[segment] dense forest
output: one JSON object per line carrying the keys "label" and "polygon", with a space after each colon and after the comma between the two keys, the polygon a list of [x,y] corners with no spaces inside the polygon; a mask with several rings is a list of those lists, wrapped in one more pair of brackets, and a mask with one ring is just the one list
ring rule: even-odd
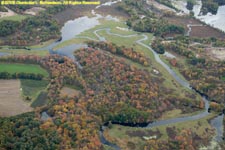
{"label": "dense forest", "polygon": [[225,1],[223,0],[202,0],[202,4],[203,4],[201,11],[204,13],[202,14],[207,14],[209,12],[213,14],[216,14],[219,6],[224,5],[225,3]]}
{"label": "dense forest", "polygon": [[[20,22],[19,21],[15,21],[5,20],[0,22],[0,38],[4,41],[0,44],[5,45],[13,45],[20,46],[36,44],[42,42],[46,41],[50,39],[56,39],[60,37],[60,28],[59,23],[55,20],[54,20],[52,16],[58,12],[60,12],[66,8],[66,6],[60,5],[56,6],[46,7],[44,12],[40,12],[37,16],[30,16]],[[22,5],[17,6],[13,5],[8,7],[18,13],[22,13],[25,10],[31,7],[32,6],[20,6]]]}
{"label": "dense forest", "polygon": [[[92,99],[88,105],[89,109],[94,113],[97,113],[97,115],[102,115],[103,121],[108,121],[118,115],[119,115],[119,112],[123,111],[132,112],[128,109],[130,109],[134,112],[141,113],[138,115],[131,115],[135,118],[130,118],[131,113],[124,113],[129,116],[124,116],[124,120],[119,121],[122,123],[140,123],[148,121],[152,121],[156,118],[160,116],[161,113],[169,109],[177,107],[182,108],[186,111],[190,109],[198,109],[201,103],[197,101],[192,101],[189,99],[181,99],[171,94],[170,89],[166,89],[161,85],[157,84],[162,80],[155,77],[151,77],[146,70],[140,70],[132,66],[130,66],[121,60],[120,61],[103,53],[102,51],[90,49],[85,49],[76,53],[76,57],[80,63],[83,67],[83,76],[86,81],[88,86],[91,90],[87,93],[93,94]],[[195,106],[191,108],[183,106],[186,102],[190,106]],[[143,118],[141,116],[147,116]],[[116,121],[115,119],[110,121]],[[96,102],[93,104],[92,102]]]}
{"label": "dense forest", "polygon": [[[123,59],[118,59],[116,55],[108,54],[100,49],[108,49],[108,43],[97,50],[92,48],[81,49],[75,52],[76,58],[82,66],[81,70],[75,65],[73,61],[68,58],[55,55],[42,57],[30,55],[24,56],[15,56],[1,57],[0,61],[5,62],[18,63],[39,64],[48,71],[50,75],[50,79],[47,91],[48,99],[49,103],[35,110],[35,113],[28,113],[14,117],[6,118],[0,118],[0,147],[4,149],[72,149],[101,149],[103,148],[99,138],[99,130],[101,125],[107,122],[124,123],[134,124],[151,122],[160,117],[164,111],[180,108],[185,112],[200,110],[204,108],[201,101],[193,101],[194,95],[187,95],[187,99],[180,98],[173,94],[172,90],[166,88],[158,84],[162,79],[151,76],[147,70],[141,70],[129,65]],[[81,88],[81,94],[71,98],[66,96],[60,97],[60,90],[65,85],[69,85]],[[49,119],[44,121],[40,119],[40,114],[44,111],[49,114]]]}
{"label": "dense forest", "polygon": [[[169,111],[177,110],[182,111],[177,115],[182,115],[199,111],[204,109],[204,102],[197,98],[196,94],[181,89],[182,93],[177,94],[175,88],[163,85],[165,80],[161,73],[157,74],[149,73],[155,68],[152,68],[153,61],[143,54],[130,47],[121,46],[108,42],[103,42],[87,41],[88,48],[80,49],[74,52],[75,60],[81,65],[80,69],[70,58],[57,55],[48,55],[43,57],[32,55],[25,55],[0,57],[0,62],[12,63],[37,64],[46,69],[49,74],[47,81],[48,85],[46,92],[48,103],[36,108],[34,112],[27,113],[12,117],[4,118],[0,117],[0,150],[9,149],[47,150],[64,149],[101,150],[105,149],[100,140],[99,132],[102,126],[108,123],[110,128],[111,123],[133,126],[142,125],[156,121]],[[168,51],[178,56],[167,61],[184,76],[195,90],[205,95],[211,100],[210,107],[213,111],[222,112],[225,107],[225,62],[214,60],[204,56],[204,47],[196,46],[195,43],[206,44],[213,46],[225,46],[225,41],[213,38],[207,39],[197,39],[181,36],[174,37],[173,40],[166,40],[162,38],[169,35],[184,35],[184,27],[171,24],[145,7],[145,2],[141,0],[124,0],[117,8],[124,11],[129,14],[129,18],[126,23],[131,28],[139,32],[148,32],[152,33],[156,36],[151,45],[154,50],[161,55]],[[37,16],[29,17],[21,22],[15,21],[4,21],[0,22],[0,38],[5,42],[2,44],[15,45],[29,45],[40,42],[59,37],[59,25],[57,21],[52,18],[53,14],[65,10],[65,6],[53,6],[51,7],[45,7],[45,12],[41,13]],[[211,138],[208,134],[213,135],[214,131],[206,128],[202,137],[189,129],[179,129],[175,127],[166,127],[164,133],[169,136],[163,140],[149,139],[142,143],[145,150],[194,150],[204,145],[208,145]],[[11,74],[7,72],[0,72],[0,79],[24,79],[43,80],[43,75],[39,74],[27,73]],[[66,86],[76,89],[80,93],[75,96],[70,97],[66,95],[61,95],[62,88]],[[222,5],[224,1],[214,0],[209,0],[202,5],[208,9],[210,3],[216,3],[212,5],[213,10],[202,10],[213,12],[216,5]],[[10,6],[9,8],[20,14],[31,6]],[[156,1],[172,8],[174,7],[169,0],[158,0]],[[190,11],[193,6],[193,1],[189,0],[187,6]],[[46,120],[42,119],[43,112],[49,115]],[[130,143],[130,149],[135,149],[135,146]],[[198,122],[197,128],[200,130],[201,122]],[[137,63],[138,68],[131,64],[134,62]],[[176,83],[172,83],[177,87]]]}
{"label": "dense forest", "polygon": [[122,56],[126,58],[130,59],[135,62],[139,63],[145,66],[149,66],[150,64],[150,59],[146,57],[145,57],[143,53],[136,52],[133,48],[127,48],[124,46],[117,46],[117,45],[113,43],[99,42],[92,41],[88,41],[88,43],[87,41],[88,47],[93,47],[91,48],[105,50],[117,55]]}
{"label": "dense forest", "polygon": [[[48,89],[48,95],[49,103],[45,109],[46,111],[48,110],[52,118],[45,122],[40,119],[40,109],[36,109],[36,113],[29,113],[14,117],[8,118],[0,118],[1,129],[0,130],[1,135],[0,140],[0,147],[4,149],[70,149],[71,147],[82,148],[89,146],[85,149],[100,149],[100,143],[98,137],[98,127],[96,124],[96,118],[94,122],[94,117],[86,112],[85,108],[80,105],[76,104],[77,97],[69,100],[66,97],[61,100],[59,94],[60,90],[64,84],[71,84],[75,86],[83,86],[84,88],[82,77],[80,77],[76,66],[73,61],[68,58],[55,55],[51,55],[43,58],[36,56],[22,56],[2,57],[0,61],[8,62],[27,63],[38,64],[45,68],[49,71],[51,80]],[[68,117],[68,119],[62,117],[62,113]],[[68,112],[72,113],[67,116]],[[79,117],[81,120],[77,121]],[[38,134],[40,136],[34,136]],[[17,142],[15,145],[15,140]]]}
{"label": "dense forest", "polygon": [[130,15],[130,17],[127,21],[127,25],[133,29],[134,30],[140,32],[148,32],[152,33],[157,36],[164,36],[172,34],[182,34],[184,33],[184,29],[183,27],[168,23],[167,21],[160,17],[156,17],[155,14],[145,7],[146,3],[142,1],[137,1],[125,0],[119,7],[118,5],[119,9],[120,9],[126,12]]}
{"label": "dense forest", "polygon": [[187,0],[187,3],[186,8],[189,10],[193,10],[193,9],[195,2],[194,0]]}
{"label": "dense forest", "polygon": [[18,21],[4,20],[0,22],[0,36],[4,37],[5,36],[9,35],[15,32],[19,24],[19,22]]}

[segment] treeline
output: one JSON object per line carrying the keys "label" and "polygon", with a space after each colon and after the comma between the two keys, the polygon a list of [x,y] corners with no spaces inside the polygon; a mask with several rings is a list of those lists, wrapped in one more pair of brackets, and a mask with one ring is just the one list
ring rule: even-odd
{"label": "treeline", "polygon": [[164,54],[165,52],[165,47],[161,42],[163,41],[159,40],[154,40],[151,44],[152,47],[154,51],[158,53],[159,54]]}
{"label": "treeline", "polygon": [[[144,116],[146,115],[145,111],[149,109],[153,109],[153,110],[157,107],[157,103],[153,101],[158,95],[157,91],[158,87],[152,80],[150,76],[145,71],[139,70],[135,68],[132,69],[130,66],[114,57],[109,56],[103,52],[99,50],[89,48],[74,52],[79,63],[83,65],[83,69],[82,73],[84,78],[87,83],[88,89],[84,101],[87,101],[87,109],[92,113],[98,116],[101,116],[103,122],[113,121],[117,122],[126,123],[141,123],[153,119],[149,112],[146,119]],[[131,110],[138,114],[140,116],[132,118],[129,114]],[[120,116],[126,112],[127,112],[122,119]]]}
{"label": "treeline", "polygon": [[193,0],[187,0],[187,3],[186,8],[189,10],[193,10],[194,4],[195,6],[195,1]]}
{"label": "treeline", "polygon": [[[59,12],[64,10],[67,6],[63,5],[59,5],[47,6],[42,5],[41,7],[46,9],[46,12],[44,12],[48,14],[52,14],[52,15]],[[31,8],[36,6],[32,5],[6,5],[8,8],[16,12],[17,13],[21,14],[28,9],[29,9]]]}
{"label": "treeline", "polygon": [[177,11],[177,8],[173,6],[172,2],[170,1],[172,0],[156,0],[157,2],[167,6]]}
{"label": "treeline", "polygon": [[209,12],[213,14],[216,14],[219,7],[219,6],[224,5],[225,5],[225,1],[223,0],[202,0],[202,6],[201,10],[203,14],[207,14]]}
{"label": "treeline", "polygon": [[4,6],[0,6],[0,12],[8,12],[8,11]]}
{"label": "treeline", "polygon": [[8,20],[4,20],[0,22],[0,36],[4,37],[5,36],[9,35],[13,33],[17,30],[18,26],[20,23],[17,21]]}
{"label": "treeline", "polygon": [[[58,5],[60,6],[54,6],[48,7],[47,6],[45,11],[41,12],[36,16],[32,16],[25,19],[21,22],[15,21],[3,20],[0,24],[0,37],[2,37],[4,46],[5,45],[16,45],[21,46],[35,44],[51,39],[55,39],[59,38],[60,34],[60,28],[59,23],[52,17],[57,13],[62,11],[67,7],[63,5]],[[31,6],[25,6],[17,5],[15,6],[10,6],[10,8],[14,9],[18,12],[22,12]]]}
{"label": "treeline", "polygon": [[42,149],[42,150],[46,149],[51,150],[60,149],[60,147],[59,143],[61,142],[61,138],[60,136],[55,129],[55,128],[52,124],[52,126],[48,128],[43,128],[43,124],[40,120],[36,118],[35,114],[32,112],[33,113],[28,113],[20,115],[14,117],[4,118],[0,118],[0,127],[1,125],[0,132],[0,148],[3,149],[21,149],[38,150]]}
{"label": "treeline", "polygon": [[[100,126],[107,122],[131,123],[132,124],[150,122],[160,117],[163,112],[176,108],[180,108],[185,111],[195,110],[184,105],[183,103],[189,104],[198,105],[198,101],[194,101],[191,99],[184,99],[173,95],[173,90],[164,88],[160,83],[162,81],[156,77],[150,76],[149,72],[145,70],[141,70],[129,65],[123,61],[108,53],[90,48],[85,48],[75,52],[76,57],[82,66],[82,70],[79,70],[72,60],[66,57],[62,57],[57,55],[52,55],[43,57],[35,56],[11,56],[7,58],[0,57],[0,60],[15,62],[33,63],[41,65],[49,71],[50,77],[50,81],[47,92],[48,97],[50,101],[46,107],[37,109],[35,113],[29,113],[15,117],[11,117],[6,119],[0,117],[0,148],[5,149],[83,149],[100,150],[104,148],[100,142],[99,133]],[[74,97],[60,96],[61,88],[69,82],[72,86],[76,82],[81,85],[84,89],[83,93]],[[40,119],[40,114],[44,111],[49,115],[49,119],[45,121]],[[186,96],[195,99],[193,96],[187,95]]]}
{"label": "treeline", "polygon": [[92,41],[88,41],[87,43],[89,47],[91,47],[95,49],[99,49],[108,51],[112,53],[112,54],[116,54],[132,60],[135,62],[136,62],[145,66],[149,66],[150,64],[150,59],[144,56],[145,55],[139,52],[137,52],[132,48],[127,48],[123,46],[118,46],[112,43],[104,42],[98,42]]}
{"label": "treeline", "polygon": [[50,76],[50,82],[48,90],[48,97],[51,101],[55,101],[58,100],[61,88],[66,84],[73,85],[71,86],[76,86],[83,90],[86,86],[79,72],[77,67],[72,60],[66,57],[62,57],[58,55],[51,55],[43,57],[38,56],[34,55],[28,55],[22,56],[24,55],[17,55],[19,56],[14,56],[0,57],[0,61],[2,62],[13,63],[37,64],[47,70]]}
{"label": "treeline", "polygon": [[28,73],[21,72],[19,73],[15,73],[11,74],[7,72],[0,72],[0,79],[27,79],[38,80],[42,80],[44,76],[45,75],[40,74]]}
{"label": "treeline", "polygon": [[125,0],[119,7],[130,15],[130,17],[127,21],[127,25],[136,31],[141,32],[148,32],[152,33],[157,36],[165,36],[169,34],[183,34],[185,30],[184,29],[183,27],[172,24],[170,24],[165,20],[162,18],[160,18],[156,17],[154,13],[145,7],[143,6],[146,5],[143,1],[137,1]]}
{"label": "treeline", "polygon": [[[136,123],[144,123],[152,121],[160,116],[164,111],[172,109],[177,107],[181,108],[185,112],[191,109],[184,106],[184,102],[186,106],[195,106],[196,109],[199,109],[199,101],[192,101],[187,98],[181,98],[178,96],[174,96],[169,89],[164,88],[157,83],[162,82],[160,79],[150,76],[148,71],[144,70],[140,70],[136,68],[125,63],[125,62],[103,52],[105,51],[96,50],[91,48],[87,48],[75,52],[76,57],[79,62],[83,67],[82,71],[82,75],[87,84],[87,88],[86,95],[83,101],[87,101],[87,108],[91,113],[101,117],[103,122],[114,122],[135,124]],[[192,107],[191,110],[195,110]]]}
{"label": "treeline", "polygon": [[103,148],[102,144],[101,144],[99,136],[100,122],[100,118],[87,111],[86,106],[86,102],[81,100],[81,98],[76,97],[72,99],[70,99],[63,97],[65,98],[62,98],[56,103],[49,108],[48,113],[52,116],[52,120],[48,120],[50,121],[44,123],[44,128],[47,129],[52,128],[51,125],[56,127],[52,129],[55,129],[59,135],[61,139],[60,142],[60,149],[73,149],[102,150]]}
{"label": "treeline", "polygon": [[143,123],[147,124],[149,116],[149,113],[144,111],[139,110],[131,106],[124,104],[120,104],[116,106],[117,112],[113,113],[111,113],[108,120],[105,121],[109,121],[113,123],[126,124],[126,123],[130,125],[134,125],[139,123]]}
{"label": "treeline", "polygon": [[184,56],[188,58],[193,58],[195,57],[193,52],[189,49],[187,47],[189,46],[185,44],[178,41],[172,42],[163,42],[162,40],[158,39],[157,39],[153,41],[151,47],[152,45],[153,51],[154,49],[157,53],[162,54],[166,51],[171,51],[176,53],[182,56]]}
{"label": "treeline", "polygon": [[[57,55],[52,55],[44,57],[34,56],[11,56],[7,58],[0,58],[5,61],[16,62],[35,63],[41,65],[49,71],[51,79],[47,92],[48,92],[48,98],[50,99],[50,103],[44,108],[47,113],[52,117],[45,121],[39,119],[41,118],[40,114],[42,110],[37,108],[35,113],[29,113],[21,115],[15,117],[5,118],[0,118],[0,127],[1,125],[0,134],[0,149],[46,149],[52,150],[59,149],[89,149],[96,150],[103,149],[99,137],[99,118],[87,112],[87,111],[83,102],[78,101],[78,97],[68,99],[67,97],[60,97],[60,91],[64,84],[73,84],[76,80],[80,83],[85,85],[78,71],[76,66],[72,60],[66,57],[62,57]],[[66,77],[67,78],[71,78],[71,82],[67,81]]]}
{"label": "treeline", "polygon": [[32,5],[6,5],[6,7],[7,7],[13,11],[19,14],[22,14],[24,11],[33,7]]}
{"label": "treeline", "polygon": [[135,19],[130,19],[127,21],[127,25],[131,27],[136,31],[141,32],[148,32],[152,33],[156,36],[161,36],[163,37],[169,34],[184,34],[184,30],[185,31],[183,27],[172,24],[170,24],[166,21],[161,18],[162,19],[155,19],[144,17],[142,20],[141,18]]}
{"label": "treeline", "polygon": [[206,94],[209,98],[209,99],[217,102],[223,105],[224,105],[225,95],[225,81],[223,80],[225,69],[224,71],[225,66],[225,62],[224,61],[220,62],[216,61],[204,60],[205,61],[201,61],[198,63],[195,62],[194,64],[190,63],[192,65],[187,68],[183,68],[182,71],[183,75],[189,80],[191,81],[191,85],[196,88],[196,89],[202,93]]}

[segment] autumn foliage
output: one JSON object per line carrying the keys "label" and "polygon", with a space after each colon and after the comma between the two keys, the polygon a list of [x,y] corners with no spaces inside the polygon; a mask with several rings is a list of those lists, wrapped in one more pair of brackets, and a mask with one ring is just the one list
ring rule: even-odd
{"label": "autumn foliage", "polygon": [[118,46],[112,43],[106,42],[102,42],[88,41],[87,43],[89,47],[91,47],[95,49],[99,49],[111,52],[113,54],[120,55],[124,57],[132,60],[145,66],[149,66],[150,64],[150,59],[146,57],[145,57],[143,53],[137,52],[132,48],[127,48],[123,46]]}
{"label": "autumn foliage", "polygon": [[[0,146],[4,148],[16,148],[11,145],[12,142],[7,136],[18,139],[23,135],[28,134],[33,129],[31,124],[34,120],[36,124],[34,131],[30,133],[36,135],[41,131],[40,139],[48,138],[47,142],[41,145],[35,140],[25,141],[21,140],[18,144],[19,149],[28,144],[31,149],[39,149],[43,147],[52,147],[55,149],[77,149],[96,150],[103,149],[99,136],[99,130],[102,125],[107,122],[112,122],[132,125],[151,122],[161,116],[163,112],[179,107],[183,110],[188,110],[189,104],[200,106],[199,102],[186,99],[180,99],[176,96],[170,95],[172,89],[167,89],[158,84],[159,79],[150,75],[147,70],[140,70],[133,66],[127,64],[124,59],[118,59],[115,55],[110,55],[104,51],[91,48],[85,48],[75,52],[75,57],[82,67],[82,69],[78,68],[74,62],[68,58],[56,55],[52,55],[43,57],[29,55],[25,56],[11,56],[6,58],[2,57],[0,61],[9,62],[38,64],[47,70],[50,73],[48,89],[47,88],[49,103],[44,107],[40,108],[36,108],[35,114],[32,114],[32,118],[28,113],[23,115],[22,121],[27,121],[27,124],[18,125],[15,120],[19,118],[10,118],[13,120],[0,120],[0,125],[4,126],[0,131],[5,135],[0,137]],[[60,90],[65,85],[79,87],[82,94],[71,98],[66,96],[60,97]],[[50,116],[48,120],[44,121],[40,119],[40,115],[44,110]],[[22,125],[26,129],[13,133],[11,132],[12,128],[22,128]],[[55,138],[48,137],[48,133],[55,136]],[[178,138],[179,141],[183,142],[183,140]],[[10,124],[10,128],[6,127]]]}

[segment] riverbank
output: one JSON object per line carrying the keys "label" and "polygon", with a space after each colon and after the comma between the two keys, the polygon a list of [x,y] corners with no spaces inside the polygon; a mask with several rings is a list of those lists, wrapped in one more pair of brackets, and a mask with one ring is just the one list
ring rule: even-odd
{"label": "riverbank", "polygon": [[[93,38],[99,40],[110,40],[108,41],[112,40],[113,41],[114,32],[108,32],[106,29],[102,28],[102,30],[100,27],[101,30],[96,29],[95,31],[93,28],[92,34],[90,31],[89,33],[87,32],[85,36],[82,37],[88,37],[87,34],[88,35],[92,36],[88,38]],[[150,55],[149,52],[150,54],[149,50],[149,46],[147,45],[143,45],[144,40],[147,40],[146,36],[143,36],[144,38],[137,41],[136,42],[142,46],[143,46],[146,48],[141,47],[143,48],[140,49],[146,49],[146,52],[148,51],[148,54],[146,53],[147,55],[148,56]],[[125,35],[127,34],[123,35],[120,34],[120,36],[115,36],[116,41],[114,42],[122,41],[123,38],[129,38]],[[168,70],[168,69],[164,70],[163,74],[162,72],[163,76]],[[186,87],[187,87],[189,86],[185,83],[181,84]],[[161,68],[159,67],[161,66],[157,65],[156,69]],[[155,59],[154,58],[153,55],[151,54],[151,58]],[[178,81],[181,79],[177,78],[177,82]],[[134,40],[132,41],[138,40],[134,38]],[[207,135],[206,138],[208,138]],[[122,32],[121,30],[120,32]],[[111,33],[111,35],[109,34]],[[92,35],[93,33],[93,37]],[[125,41],[124,43],[126,43]],[[168,77],[170,77],[169,75]],[[176,87],[175,89],[177,89]],[[191,120],[190,122],[192,122]],[[179,87],[179,84],[178,85]],[[197,133],[197,130],[196,131]]]}
{"label": "riverbank", "polygon": [[[159,141],[164,141],[170,139],[172,139],[170,131],[171,132],[180,132],[184,129],[188,129],[197,134],[196,138],[197,139],[192,139],[198,141],[197,137],[204,137],[213,138],[212,134],[215,134],[215,131],[207,120],[216,116],[215,114],[212,114],[204,118],[194,121],[189,121],[181,123],[176,124],[164,125],[151,128],[141,128],[127,127],[119,125],[114,125],[114,124],[106,129],[104,133],[106,139],[113,143],[117,143],[121,148],[122,149],[126,149],[128,145],[132,145],[133,146],[128,148],[142,149],[148,142],[147,138],[148,138]],[[207,144],[207,139],[206,141],[202,143]]]}
{"label": "riverbank", "polygon": [[[199,104],[201,101],[201,97],[192,91],[187,81],[183,78],[166,63],[161,58],[158,54],[154,52],[150,45],[153,37],[152,34],[139,33],[128,29],[124,22],[116,22],[117,18],[109,17],[115,21],[104,21],[103,25],[97,25],[100,16],[94,13],[92,18],[83,17],[73,20],[65,26],[64,32],[60,41],[54,42],[42,48],[36,46],[36,51],[40,50],[47,49],[53,54],[57,54],[71,58],[77,62],[81,62],[81,67],[76,68],[73,61],[65,57],[62,59],[53,58],[47,63],[52,62],[59,66],[54,66],[56,70],[54,75],[59,75],[66,70],[69,75],[79,70],[78,72],[83,72],[82,76],[77,75],[81,80],[86,74],[87,83],[90,84],[85,97],[75,97],[76,101],[70,100],[64,97],[58,101],[50,108],[48,113],[53,117],[42,124],[42,128],[52,129],[65,138],[62,144],[67,143],[66,146],[71,147],[78,143],[82,147],[86,144],[91,147],[95,144],[100,147],[99,136],[102,143],[116,149],[124,148],[125,149],[141,149],[154,145],[153,141],[156,141],[155,145],[160,144],[167,146],[172,143],[171,140],[183,144],[188,142],[188,145],[198,146],[200,143],[206,146],[215,133],[213,127],[218,128],[222,127],[221,123],[210,125],[208,120],[217,115],[208,113],[208,101],[205,101],[205,111],[198,114],[185,114],[186,116],[179,117],[184,114],[182,111],[193,112],[195,108],[200,111]],[[153,123],[149,124],[150,129],[144,129],[140,132],[133,128],[128,130],[123,126],[117,128],[117,125],[108,125],[109,129],[105,132],[98,135],[98,127],[101,123],[102,118],[115,109],[116,114],[120,115],[119,109],[129,113],[124,116],[131,114],[128,110],[136,110],[135,113],[141,113],[145,114],[139,106],[146,108],[146,105],[141,104],[146,98],[142,101],[140,100],[142,96],[146,94],[146,91],[150,91],[159,86],[160,95],[155,99],[150,98],[151,103],[145,102],[149,105],[147,113],[157,114],[164,109],[180,108],[182,112],[173,114]],[[80,50],[79,61],[75,60],[74,54],[74,50],[85,47],[83,40],[94,39],[98,41],[102,41],[113,42],[118,45],[128,47],[133,47],[135,51],[140,52],[151,60],[150,67],[145,67],[121,56],[117,56],[103,50],[90,50],[84,53]],[[84,22],[87,26],[80,28],[83,32],[73,32],[69,35],[66,34],[78,26],[72,25],[81,25],[78,21]],[[127,102],[132,103],[134,98],[138,97],[136,104],[131,107],[125,107],[125,110],[120,107],[127,105]],[[131,90],[127,87],[120,89],[116,88],[126,85],[134,85]],[[56,89],[61,86],[59,80],[53,80],[52,83],[57,82]],[[109,110],[107,104],[112,104],[110,103],[116,101]],[[154,97],[154,90],[147,95]],[[140,88],[135,88],[140,82],[143,84]],[[92,19],[97,23],[90,26]],[[105,88],[102,93],[98,94],[103,86]],[[93,143],[83,143],[84,139]],[[64,61],[72,61],[68,64],[64,64]],[[160,143],[165,139],[169,143]],[[161,98],[168,94],[164,101]],[[158,110],[153,112],[156,105]],[[67,131],[71,134],[65,135],[67,133],[62,131]],[[57,47],[55,51],[51,50],[55,47]],[[151,84],[149,84],[149,78],[151,78]],[[99,116],[92,115],[93,112]],[[137,118],[143,117],[140,114]],[[112,135],[117,132],[119,135]],[[189,142],[194,140],[194,144]],[[137,72],[142,74],[133,74]],[[77,138],[73,139],[76,134]],[[145,78],[145,82],[141,81]],[[120,96],[118,100],[116,96]],[[99,103],[99,107],[95,106]],[[67,142],[71,139],[71,143]],[[75,40],[78,43],[74,44]],[[63,119],[63,122],[58,121]],[[184,141],[182,137],[185,137]]]}

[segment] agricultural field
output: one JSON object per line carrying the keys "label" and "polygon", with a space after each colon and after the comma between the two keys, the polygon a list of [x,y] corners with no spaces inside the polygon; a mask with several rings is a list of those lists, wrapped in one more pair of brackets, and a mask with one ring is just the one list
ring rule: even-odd
{"label": "agricultural field", "polygon": [[[100,0],[104,4],[97,6],[92,5],[84,6],[43,6],[43,8],[35,8],[31,6],[9,6],[16,14],[4,18],[10,18],[6,22],[0,21],[2,29],[7,25],[12,25],[12,29],[2,30],[0,40],[2,56],[8,52],[8,56],[0,57],[0,150],[17,149],[42,150],[40,149],[109,150],[114,149],[131,150],[223,150],[225,146],[224,141],[225,133],[221,128],[225,129],[224,106],[224,84],[225,79],[224,72],[224,55],[225,34],[205,24],[191,16],[176,16],[177,9],[172,5],[171,0],[124,0],[111,3],[107,0]],[[23,12],[28,12],[33,17],[24,16]],[[80,49],[77,49],[77,45],[82,45]],[[190,26],[198,23],[199,26]]]}
{"label": "agricultural field", "polygon": [[45,76],[43,77],[48,77],[48,75],[47,71],[42,68],[41,67],[37,65],[25,64],[14,64],[0,63],[0,72],[7,72],[11,74],[18,73],[23,73],[21,72],[28,73],[41,74]]}
{"label": "agricultural field", "polygon": [[31,111],[33,110],[29,105],[29,103],[25,102],[22,97],[21,94],[21,84],[20,80],[0,80],[0,116],[3,117],[7,117],[16,115]]}
{"label": "agricultural field", "polygon": [[29,102],[36,100],[42,91],[46,91],[45,90],[48,84],[48,81],[44,80],[39,81],[37,80],[26,80],[22,79],[21,81],[21,85],[22,93],[23,98]]}
{"label": "agricultural field", "polygon": [[[47,86],[49,81],[46,80],[48,77],[49,76],[47,71],[39,66],[40,65],[24,64],[14,64],[4,63],[0,63],[0,72],[3,78],[4,79],[8,79],[13,78],[11,79],[18,78],[24,78],[19,81],[20,85],[20,98],[30,104],[32,102],[36,101],[41,93],[46,91]],[[37,80],[28,80],[30,79],[39,79]],[[4,73],[8,73],[8,75],[4,75]],[[18,77],[14,77],[14,75],[18,75]],[[36,78],[39,76],[40,76],[41,74],[41,78]],[[42,79],[43,76],[44,79]],[[30,76],[32,75],[33,77]]]}
{"label": "agricultural field", "polygon": [[49,94],[45,91],[40,91],[38,96],[36,98],[31,104],[31,107],[36,108],[37,107],[41,107],[48,103],[49,102],[48,99],[47,94]]}

